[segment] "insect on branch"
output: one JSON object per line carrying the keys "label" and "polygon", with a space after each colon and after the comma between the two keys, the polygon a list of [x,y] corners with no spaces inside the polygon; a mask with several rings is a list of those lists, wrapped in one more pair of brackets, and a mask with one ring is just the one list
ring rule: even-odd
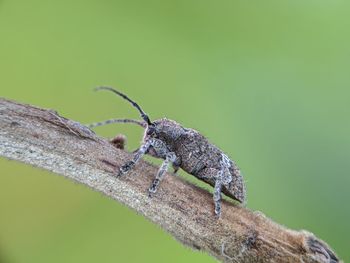
{"label": "insect on branch", "polygon": [[259,212],[254,212],[224,200],[222,202],[222,216],[218,219],[213,216],[212,199],[210,193],[178,177],[167,175],[156,193],[150,199],[148,195],[147,186],[151,185],[158,168],[142,160],[131,170],[128,176],[116,177],[115,173],[120,167],[133,158],[132,154],[119,149],[107,140],[98,136],[84,125],[60,116],[55,112],[0,98],[0,156],[26,163],[51,171],[88,186],[92,189],[100,192],[131,208],[161,227],[181,242],[195,249],[204,251],[223,262],[340,262],[337,256],[327,244],[315,237],[312,233],[305,231],[294,231],[277,224]]}

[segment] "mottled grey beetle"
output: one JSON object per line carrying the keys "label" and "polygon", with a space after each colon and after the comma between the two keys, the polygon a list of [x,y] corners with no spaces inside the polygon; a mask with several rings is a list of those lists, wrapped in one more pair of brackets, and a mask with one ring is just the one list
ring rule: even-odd
{"label": "mottled grey beetle", "polygon": [[165,118],[151,122],[147,114],[141,109],[139,105],[120,92],[110,87],[100,87],[95,90],[108,90],[115,93],[131,103],[141,113],[142,121],[127,119],[114,119],[92,124],[88,127],[94,127],[112,123],[133,123],[142,126],[145,130],[142,145],[135,153],[132,159],[121,167],[118,172],[118,176],[126,173],[131,170],[144,154],[148,154],[154,157],[164,159],[164,160],[158,172],[149,189],[149,194],[155,193],[160,182],[164,176],[171,162],[175,173],[181,168],[188,173],[209,184],[214,187],[214,192],[213,197],[215,205],[215,214],[220,216],[221,212],[221,192],[234,199],[245,204],[246,196],[245,185],[239,169],[236,165],[234,161],[230,160],[221,150],[212,144],[203,136],[195,130],[183,127],[176,122]]}

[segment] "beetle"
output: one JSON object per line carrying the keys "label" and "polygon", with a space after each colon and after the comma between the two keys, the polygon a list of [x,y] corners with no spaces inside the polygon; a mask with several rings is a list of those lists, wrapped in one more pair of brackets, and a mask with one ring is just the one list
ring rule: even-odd
{"label": "beetle", "polygon": [[164,160],[148,190],[150,196],[155,193],[170,164],[172,164],[175,174],[181,168],[186,172],[207,183],[214,187],[213,199],[215,207],[214,211],[217,216],[221,216],[221,192],[241,203],[245,204],[246,200],[246,190],[243,178],[239,169],[235,162],[228,157],[224,152],[210,142],[196,130],[184,127],[175,121],[164,118],[158,120],[152,121],[139,105],[124,94],[111,87],[99,87],[94,90],[108,90],[120,96],[129,102],[138,110],[141,115],[142,121],[130,119],[113,119],[89,125],[90,128],[112,123],[132,123],[142,126],[145,130],[141,146],[134,154],[132,159],[121,166],[117,173],[118,177],[127,173],[137,164],[143,155],[147,154]]}

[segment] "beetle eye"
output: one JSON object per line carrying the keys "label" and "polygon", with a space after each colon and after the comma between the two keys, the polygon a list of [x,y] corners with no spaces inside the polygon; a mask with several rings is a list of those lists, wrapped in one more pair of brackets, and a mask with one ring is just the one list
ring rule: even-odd
{"label": "beetle eye", "polygon": [[148,125],[147,134],[148,135],[152,135],[155,131],[155,127],[150,125],[149,127]]}

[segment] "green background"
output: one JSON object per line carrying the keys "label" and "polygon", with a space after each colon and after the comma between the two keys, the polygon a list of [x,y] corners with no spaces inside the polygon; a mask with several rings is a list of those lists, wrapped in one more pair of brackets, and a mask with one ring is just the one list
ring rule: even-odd
{"label": "green background", "polygon": [[[129,104],[109,93],[94,93],[91,88],[101,85],[110,85],[118,88],[139,102],[152,119],[167,117],[200,131],[238,163],[247,182],[249,208],[260,210],[278,222],[294,229],[307,229],[330,244],[345,261],[350,261],[350,205],[349,177],[350,137],[349,105],[350,99],[350,1],[335,0],[287,1],[275,0],[231,1],[151,1],[73,0],[49,1],[0,0],[0,96],[56,110],[64,116],[85,123],[89,123],[114,117],[126,117],[137,118],[138,114]],[[85,187],[44,171],[1,158],[0,165],[0,263],[82,262],[216,262],[206,254],[194,252],[178,243],[169,235],[131,210]],[[129,150],[135,149],[141,140],[142,130],[134,126],[113,125],[95,130],[102,136],[111,137],[118,133],[127,134]]]}

